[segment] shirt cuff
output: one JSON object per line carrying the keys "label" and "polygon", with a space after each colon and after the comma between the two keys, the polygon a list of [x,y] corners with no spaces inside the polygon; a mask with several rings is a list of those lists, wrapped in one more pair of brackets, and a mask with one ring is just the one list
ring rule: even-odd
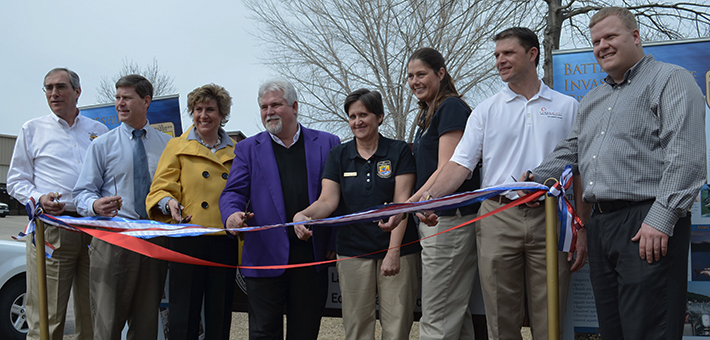
{"label": "shirt cuff", "polygon": [[163,214],[164,215],[171,215],[171,213],[167,205],[167,204],[172,198],[168,196],[167,196],[163,198],[158,202],[158,206]]}
{"label": "shirt cuff", "polygon": [[657,201],[655,200],[644,220],[645,223],[669,236],[673,236],[674,228],[679,218],[681,217],[676,210],[671,210],[664,207]]}

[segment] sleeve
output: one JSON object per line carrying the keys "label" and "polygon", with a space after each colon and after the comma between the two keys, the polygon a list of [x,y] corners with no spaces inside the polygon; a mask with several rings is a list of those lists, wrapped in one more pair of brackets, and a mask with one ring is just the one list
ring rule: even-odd
{"label": "sleeve", "polygon": [[702,94],[691,74],[683,69],[676,69],[670,73],[667,80],[661,87],[661,91],[658,100],[657,114],[660,120],[661,129],[658,137],[664,152],[664,167],[655,200],[644,221],[651,226],[669,235],[673,235],[673,228],[679,218],[683,217],[691,206],[701,186],[705,183],[706,175],[706,169],[705,102]]}
{"label": "sleeve", "polygon": [[437,125],[438,135],[440,137],[447,132],[465,129],[470,112],[464,101],[459,98],[453,97],[444,100],[437,110],[435,119],[438,119]]}
{"label": "sleeve", "polygon": [[484,133],[486,123],[479,105],[468,118],[466,124],[465,131],[450,160],[466,168],[472,172],[474,171],[482,156],[482,152]]}
{"label": "sleeve", "polygon": [[148,217],[153,220],[169,223],[172,216],[163,214],[160,204],[160,200],[173,198],[182,204],[182,184],[180,180],[182,168],[180,158],[176,153],[176,144],[185,140],[180,139],[175,139],[170,141],[161,156],[151,186],[150,191],[146,199],[146,206],[148,209]]}
{"label": "sleeve", "polygon": [[103,143],[98,143],[96,140],[89,145],[84,161],[81,173],[72,192],[75,205],[79,214],[83,216],[97,216],[93,209],[94,200],[100,199],[104,182],[103,175],[106,170],[104,159],[104,152],[101,147]]}
{"label": "sleeve", "polygon": [[400,143],[400,150],[397,169],[395,169],[395,176],[405,174],[412,173],[416,173],[415,159],[410,148],[407,143],[399,141],[397,142]]}
{"label": "sleeve", "polygon": [[34,198],[36,203],[39,203],[39,199],[42,193],[37,190],[34,180],[34,158],[30,151],[30,142],[28,139],[28,127],[26,123],[22,128],[20,133],[17,138],[11,160],[10,166],[7,175],[7,185],[8,193],[20,202],[24,204],[30,200],[30,198]]}
{"label": "sleeve", "polygon": [[341,156],[344,151],[345,147],[340,147],[336,146],[330,150],[325,163],[323,171],[322,179],[328,179],[333,181],[337,183],[341,182],[340,178],[341,174],[340,175],[341,170],[340,163]]}
{"label": "sleeve", "polygon": [[219,198],[219,206],[223,225],[232,213],[243,211],[250,196],[251,179],[250,168],[251,162],[249,159],[249,151],[253,144],[245,145],[248,143],[242,142],[235,145],[235,155],[226,185]]}

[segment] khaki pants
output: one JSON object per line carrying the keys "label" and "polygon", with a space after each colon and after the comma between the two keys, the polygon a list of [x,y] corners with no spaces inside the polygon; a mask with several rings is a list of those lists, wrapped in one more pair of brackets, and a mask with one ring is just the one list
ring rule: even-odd
{"label": "khaki pants", "polygon": [[[420,340],[429,339],[435,340],[450,339],[474,339],[474,330],[471,316],[467,309],[477,270],[476,251],[476,237],[474,225],[472,224],[421,241],[422,250],[421,254],[422,262],[422,316],[420,320]],[[456,216],[441,216],[436,226],[430,227],[423,223],[419,223],[419,235],[423,238],[445,230],[474,218],[476,215],[460,216],[458,212]]]}
{"label": "khaki pants", "polygon": [[[167,272],[167,265],[165,261],[153,259],[97,239],[92,239],[90,252],[91,264],[90,274],[91,278],[91,307],[94,317],[94,330],[97,339],[106,340],[120,340],[122,330],[127,321],[129,327],[127,339],[131,340],[146,339],[156,339],[158,335],[158,308],[162,298],[164,285]],[[169,242],[163,238],[153,238],[151,242],[164,246]]]}
{"label": "khaki pants", "polygon": [[382,339],[409,339],[419,287],[419,280],[420,266],[419,253],[400,256],[400,272],[394,276],[382,276],[380,269],[383,259],[374,259],[358,258],[337,262],[339,281],[342,297],[342,306],[343,322],[345,330],[345,339],[350,340],[374,339],[375,333],[376,311],[376,302],[379,301],[380,322],[382,327]]}
{"label": "khaki pants", "polygon": [[[93,338],[91,313],[89,295],[89,263],[88,246],[92,238],[88,235],[80,232],[74,232],[45,224],[45,240],[56,247],[51,258],[46,259],[46,265],[49,339],[54,340],[63,340],[66,311],[71,289],[73,289],[75,324],[75,340],[89,340]],[[27,339],[35,340],[40,338],[38,283],[36,261],[36,248],[31,234],[26,237],[27,283],[26,312],[29,329]]]}
{"label": "khaki pants", "polygon": [[[545,209],[542,205],[538,208],[514,207],[479,221],[477,231],[480,277],[486,314],[489,339],[522,339],[520,331],[524,315],[524,298],[527,297],[528,308],[533,339],[548,339],[545,232]],[[563,329],[563,322],[570,279],[570,265],[566,260],[567,253],[558,252],[560,335]],[[483,215],[504,205],[488,199],[482,202],[479,214]]]}

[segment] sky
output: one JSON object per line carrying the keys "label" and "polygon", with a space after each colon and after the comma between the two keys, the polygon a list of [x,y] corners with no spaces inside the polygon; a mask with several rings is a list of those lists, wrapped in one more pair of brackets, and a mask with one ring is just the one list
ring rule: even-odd
{"label": "sky", "polygon": [[250,136],[263,130],[256,98],[258,87],[263,81],[278,75],[258,61],[266,53],[255,36],[255,22],[247,17],[251,14],[239,1],[218,0],[207,2],[176,0],[170,1],[136,0],[120,1],[52,1],[41,0],[37,1],[5,1],[0,12],[0,61],[4,67],[0,89],[1,116],[0,134],[17,135],[23,123],[30,119],[51,113],[42,89],[44,75],[54,67],[66,67],[78,73],[81,79],[82,90],[78,106],[96,104],[96,89],[103,77],[111,78],[122,68],[124,60],[133,61],[143,68],[156,58],[161,71],[172,77],[180,95],[180,103],[184,130],[192,123],[186,112],[186,96],[193,89],[212,82],[225,87],[233,98],[230,120],[225,127],[226,131],[239,130]]}

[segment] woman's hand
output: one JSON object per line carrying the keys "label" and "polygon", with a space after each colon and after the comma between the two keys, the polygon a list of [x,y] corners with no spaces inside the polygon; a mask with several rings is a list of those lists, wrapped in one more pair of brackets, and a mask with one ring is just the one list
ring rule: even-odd
{"label": "woman's hand", "polygon": [[400,270],[400,253],[399,249],[390,249],[386,254],[386,255],[382,262],[381,269],[381,274],[384,276],[393,276],[398,274]]}
{"label": "woman's hand", "polygon": [[179,223],[187,223],[191,220],[192,216],[191,214],[183,219],[182,216],[182,211],[184,210],[184,206],[180,205],[175,199],[170,199],[167,204],[172,218],[175,221]]}
{"label": "woman's hand", "polygon": [[[295,225],[294,228],[296,235],[300,240],[307,241],[313,234],[312,230],[310,230],[306,225],[300,224],[302,225]],[[297,212],[293,218],[293,222],[301,222],[311,220],[311,218],[307,216],[300,212]]]}
{"label": "woman's hand", "polygon": [[378,225],[382,231],[386,232],[390,232],[391,231],[398,226],[403,219],[405,214],[398,214],[396,215],[390,216],[387,221],[388,222],[385,222],[381,220],[378,222]]}

